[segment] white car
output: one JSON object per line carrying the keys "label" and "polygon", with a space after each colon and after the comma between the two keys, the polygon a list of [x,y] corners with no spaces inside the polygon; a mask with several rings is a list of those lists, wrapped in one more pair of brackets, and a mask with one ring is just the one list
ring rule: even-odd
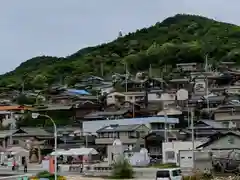
{"label": "white car", "polygon": [[182,180],[183,177],[182,176],[181,169],[179,168],[168,168],[166,169],[159,169],[156,173],[156,180]]}

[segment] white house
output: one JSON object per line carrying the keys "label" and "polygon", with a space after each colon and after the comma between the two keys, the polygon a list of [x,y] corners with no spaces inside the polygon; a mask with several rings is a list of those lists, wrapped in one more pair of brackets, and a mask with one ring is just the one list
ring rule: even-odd
{"label": "white house", "polygon": [[[174,141],[170,142],[166,142],[162,143],[162,153],[163,163],[174,163],[179,164],[179,151],[182,150],[192,150],[193,145],[192,141]],[[199,146],[204,143],[201,141],[194,141],[194,146],[195,148]]]}
{"label": "white house", "polygon": [[[117,102],[121,101],[125,101],[134,102],[132,103],[142,100],[145,96],[145,92],[112,92],[107,95],[107,104],[114,104]],[[148,92],[148,100],[151,101],[159,101],[170,102],[166,104],[168,104],[175,101],[176,99],[176,93],[163,93],[159,91],[152,91]]]}

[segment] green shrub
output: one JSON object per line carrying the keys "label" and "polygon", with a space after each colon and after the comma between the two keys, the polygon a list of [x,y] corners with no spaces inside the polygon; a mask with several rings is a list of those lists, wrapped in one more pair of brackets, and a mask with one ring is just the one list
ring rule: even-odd
{"label": "green shrub", "polygon": [[128,161],[128,160],[123,157],[119,158],[113,165],[112,174],[112,178],[117,179],[129,179],[134,177],[134,172],[132,167]]}
{"label": "green shrub", "polygon": [[213,175],[209,172],[204,172],[202,173],[195,173],[194,175],[190,176],[185,176],[184,175],[183,180],[209,180],[213,179]]}
{"label": "green shrub", "polygon": [[[36,176],[38,178],[46,178],[50,180],[54,180],[55,178],[54,174],[52,174],[47,171],[41,171],[43,172],[39,172]],[[61,176],[57,175],[57,179],[60,180],[67,179],[63,176]]]}
{"label": "green shrub", "polygon": [[39,178],[48,178],[52,176],[52,174],[47,171],[43,171],[36,174],[38,175],[35,175]]}

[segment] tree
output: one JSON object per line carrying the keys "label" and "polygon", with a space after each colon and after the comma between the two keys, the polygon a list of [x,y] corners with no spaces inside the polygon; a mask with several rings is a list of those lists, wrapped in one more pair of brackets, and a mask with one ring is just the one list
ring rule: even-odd
{"label": "tree", "polygon": [[16,103],[20,105],[30,105],[35,104],[35,98],[30,98],[28,97],[24,94],[20,94],[16,99]]}
{"label": "tree", "polygon": [[128,161],[128,160],[123,157],[119,157],[115,163],[113,164],[112,177],[112,178],[117,179],[130,179],[134,177],[134,172],[132,167]]}
{"label": "tree", "polygon": [[47,79],[45,78],[47,77],[41,74],[40,74],[36,76],[31,83],[33,84],[31,85],[37,89],[41,89],[47,86],[46,81]]}
{"label": "tree", "polygon": [[[47,56],[41,56],[30,59],[23,63],[13,71],[0,76],[0,86],[9,88],[20,89],[23,81],[23,74],[27,75],[30,79],[24,80],[26,89],[30,89],[34,88],[43,90],[46,85],[55,83],[66,77],[74,77],[80,74],[84,74],[101,75],[101,74],[108,75],[115,73],[124,73],[124,67],[121,62],[127,62],[129,70],[133,73],[140,71],[147,71],[150,65],[159,70],[166,66],[173,67],[178,63],[188,63],[193,62],[203,63],[206,53],[212,59],[212,63],[216,65],[222,60],[235,61],[240,64],[239,52],[240,46],[240,30],[239,26],[218,22],[201,16],[178,14],[154,25],[148,28],[140,29],[133,33],[122,36],[122,33],[118,33],[120,37],[108,43],[104,43],[97,46],[84,48],[69,56],[60,58]],[[167,71],[171,72],[172,68]]]}

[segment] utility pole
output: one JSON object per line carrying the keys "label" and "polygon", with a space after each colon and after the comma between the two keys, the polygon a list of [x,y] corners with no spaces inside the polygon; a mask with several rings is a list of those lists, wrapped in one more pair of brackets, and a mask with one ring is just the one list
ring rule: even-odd
{"label": "utility pole", "polygon": [[104,75],[103,62],[101,62],[101,75],[103,78]]}
{"label": "utility pole", "polygon": [[135,100],[133,104],[132,102],[133,107],[132,110],[133,110],[133,114],[132,117],[135,118]]}
{"label": "utility pole", "polygon": [[150,63],[149,72],[149,77],[152,77],[152,67]]}
{"label": "utility pole", "polygon": [[193,117],[194,115],[192,109],[191,112],[191,127],[192,141],[192,153],[193,167],[193,171],[195,167],[195,156],[194,152],[195,148],[194,133],[194,124]]}
{"label": "utility pole", "polygon": [[[210,120],[210,115],[209,117],[210,112],[209,101],[208,94],[209,96],[208,83],[208,78],[206,74],[206,79],[205,83],[206,89],[206,95],[207,105],[208,113],[208,117]],[[208,72],[208,55],[206,55],[205,62],[205,72]]]}
{"label": "utility pole", "polygon": [[164,108],[164,120],[165,118],[164,127],[164,134],[165,142],[168,142],[168,135],[167,132],[168,134],[167,129],[167,119],[168,119],[167,115],[166,108]]}
{"label": "utility pole", "polygon": [[86,139],[85,142],[86,140],[86,145],[85,145],[87,149],[88,147],[88,132],[86,135]]}
{"label": "utility pole", "polygon": [[189,113],[189,108],[188,99],[187,101],[187,115],[188,127],[190,126],[190,122]]}
{"label": "utility pole", "polygon": [[24,94],[25,88],[25,81],[23,81],[22,84],[22,94]]}
{"label": "utility pole", "polygon": [[127,78],[128,80],[127,69],[127,63],[125,63],[125,91],[126,93],[128,91],[127,80],[128,82]]}

